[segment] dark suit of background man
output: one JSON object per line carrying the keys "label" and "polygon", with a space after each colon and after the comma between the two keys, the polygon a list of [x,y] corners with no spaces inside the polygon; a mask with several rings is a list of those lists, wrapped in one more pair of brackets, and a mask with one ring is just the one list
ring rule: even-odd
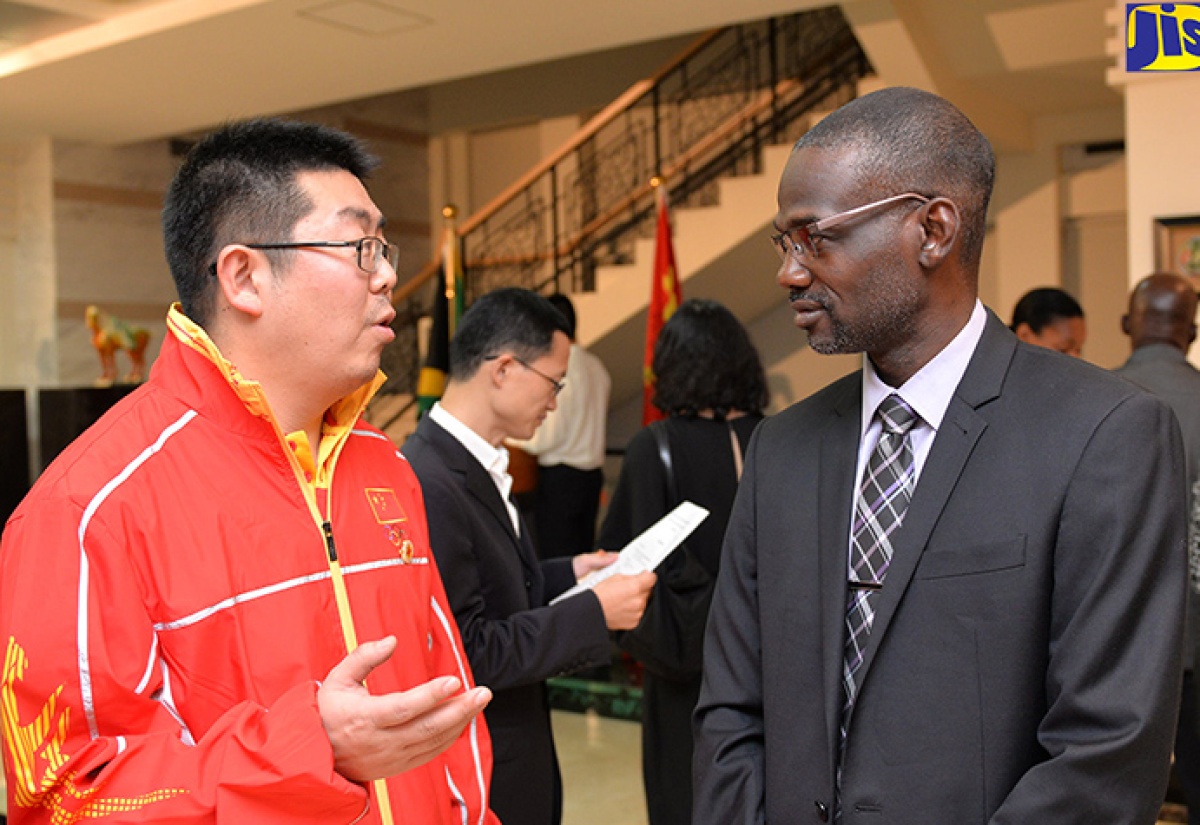
{"label": "dark suit of background man", "polygon": [[1133,353],[1116,372],[1168,402],[1179,422],[1185,444],[1188,487],[1191,492],[1189,547],[1191,558],[1193,592],[1189,605],[1183,653],[1184,677],[1179,720],[1175,743],[1175,771],[1188,803],[1189,824],[1200,825],[1200,715],[1194,672],[1197,642],[1200,638],[1200,607],[1195,596],[1198,575],[1197,541],[1197,484],[1200,479],[1200,372],[1188,362],[1186,354],[1197,335],[1196,319],[1197,293],[1186,278],[1173,273],[1155,273],[1141,280],[1130,295],[1129,311],[1122,319],[1122,330],[1130,337]]}
{"label": "dark suit of background man", "polygon": [[486,716],[493,738],[494,762],[491,807],[505,825],[552,825],[561,819],[561,786],[543,680],[558,674],[609,661],[611,653],[608,631],[635,627],[639,621],[655,577],[652,573],[611,577],[591,591],[549,606],[549,601],[575,583],[578,577],[615,561],[617,554],[600,552],[539,562],[526,528],[510,498],[505,438],[529,438],[554,405],[567,367],[569,344],[563,317],[546,300],[527,290],[503,289],[481,297],[463,317],[450,347],[450,369],[446,391],[402,449],[421,482],[429,520],[431,542],[476,680],[492,689],[495,697]]}
{"label": "dark suit of background man", "polygon": [[[934,94],[893,87],[861,98],[827,117],[798,142],[781,179],[775,241],[784,259],[777,277],[812,348],[821,353],[865,352],[864,368],[761,424],[752,443],[728,531],[706,639],[704,681],[696,715],[696,825],[764,822],[917,825],[1154,823],[1166,784],[1180,680],[1180,642],[1186,585],[1182,451],[1174,418],[1164,403],[1096,367],[1019,341],[977,298],[977,277],[995,162],[988,142],[961,112]],[[848,568],[853,549],[882,541],[861,524],[889,529],[890,566]],[[895,470],[902,483],[858,502],[859,474],[869,465],[871,484]],[[917,416],[908,436],[891,433],[906,404]],[[887,411],[886,457],[876,459],[881,407]],[[874,612],[868,632],[857,611],[864,604]],[[897,503],[900,490],[912,490],[907,509]]]}

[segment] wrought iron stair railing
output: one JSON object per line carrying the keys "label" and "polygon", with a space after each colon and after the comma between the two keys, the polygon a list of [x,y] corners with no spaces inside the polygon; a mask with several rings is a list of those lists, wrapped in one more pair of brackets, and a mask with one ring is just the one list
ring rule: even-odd
{"label": "wrought iron stair railing", "polygon": [[[762,146],[794,140],[807,129],[810,113],[829,110],[854,96],[857,81],[872,71],[840,8],[832,7],[715,30],[704,35],[655,75],[636,84],[582,127],[574,137],[457,228],[462,244],[467,305],[476,297],[500,286],[522,286],[541,291],[577,291],[594,289],[596,267],[629,261],[635,240],[652,235],[654,201],[651,178],[663,179],[674,207],[714,203],[718,177],[758,172]],[[398,338],[386,355],[384,369],[391,377],[383,392],[412,393],[418,372],[415,319],[428,312],[429,290],[420,289],[438,272],[436,259],[396,291]]]}

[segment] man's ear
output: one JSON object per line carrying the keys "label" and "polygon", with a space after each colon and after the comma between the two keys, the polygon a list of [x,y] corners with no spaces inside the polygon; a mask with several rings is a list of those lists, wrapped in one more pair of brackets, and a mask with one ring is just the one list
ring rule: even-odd
{"label": "man's ear", "polygon": [[217,259],[215,275],[223,302],[238,311],[255,318],[261,316],[263,310],[261,290],[264,277],[270,277],[269,264],[264,255],[239,245],[228,245],[222,249]]}
{"label": "man's ear", "polygon": [[1040,345],[1040,338],[1026,322],[1019,323],[1014,331],[1016,336],[1019,340],[1029,344]]}
{"label": "man's ear", "polygon": [[960,240],[961,221],[958,207],[948,199],[939,197],[932,200],[923,207],[924,216],[921,225],[923,235],[919,252],[919,260],[923,267],[930,269],[936,268],[946,259]]}
{"label": "man's ear", "polygon": [[1122,332],[1127,336],[1131,335],[1130,320],[1130,316],[1127,314],[1123,314],[1120,320],[1120,327]]}
{"label": "man's ear", "polygon": [[503,384],[508,373],[512,366],[513,361],[511,356],[507,354],[501,354],[495,358],[484,362],[483,366],[490,369],[489,377],[492,385],[498,388]]}

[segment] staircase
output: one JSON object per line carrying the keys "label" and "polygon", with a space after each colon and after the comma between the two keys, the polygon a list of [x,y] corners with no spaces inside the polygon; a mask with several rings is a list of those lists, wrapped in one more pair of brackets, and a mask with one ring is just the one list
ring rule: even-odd
{"label": "staircase", "polygon": [[[782,293],[774,279],[779,261],[767,242],[779,178],[791,147],[775,145],[763,149],[760,172],[742,177],[717,179],[716,205],[672,209],[673,243],[684,298],[710,298],[725,304],[741,320],[757,319],[768,310],[782,303]],[[630,263],[601,266],[596,271],[595,291],[572,295],[580,319],[578,341],[603,359],[612,372],[614,405],[641,393],[641,363],[654,253],[654,238],[637,239]],[[624,368],[633,359],[633,369]],[[796,344],[803,339],[797,332]]]}
{"label": "staircase", "polygon": [[[602,358],[614,377],[610,443],[621,443],[641,423],[620,412],[640,406],[641,359],[653,256],[654,200],[651,177],[662,177],[672,204],[674,250],[685,297],[708,297],[726,304],[748,326],[770,372],[795,372],[804,336],[791,327],[781,291],[773,279],[779,263],[767,240],[778,181],[792,144],[820,115],[851,99],[870,66],[838,8],[829,8],[709,32],[654,76],[635,85],[582,128],[576,136],[456,229],[462,244],[467,302],[496,287],[513,285],[572,294],[579,318],[578,340]],[[417,370],[415,318],[427,312],[433,295],[425,285],[438,271],[439,262],[433,261],[396,293],[398,342],[384,360],[391,380],[371,409],[371,419],[401,440],[415,425],[411,401]],[[800,371],[839,375],[854,365],[822,358],[823,363]],[[784,404],[797,396],[794,387],[772,385]]]}

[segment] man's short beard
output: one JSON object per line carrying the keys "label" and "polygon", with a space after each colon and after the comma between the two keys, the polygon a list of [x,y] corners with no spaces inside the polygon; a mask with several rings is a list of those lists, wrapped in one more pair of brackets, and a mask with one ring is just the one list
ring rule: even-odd
{"label": "man's short beard", "polygon": [[825,310],[830,324],[830,333],[819,337],[809,336],[808,344],[813,351],[825,355],[880,352],[889,350],[911,338],[922,299],[920,292],[911,282],[902,280],[891,273],[884,273],[882,277],[871,278],[880,282],[878,288],[869,293],[870,297],[853,326],[839,319],[826,300],[817,300]]}

